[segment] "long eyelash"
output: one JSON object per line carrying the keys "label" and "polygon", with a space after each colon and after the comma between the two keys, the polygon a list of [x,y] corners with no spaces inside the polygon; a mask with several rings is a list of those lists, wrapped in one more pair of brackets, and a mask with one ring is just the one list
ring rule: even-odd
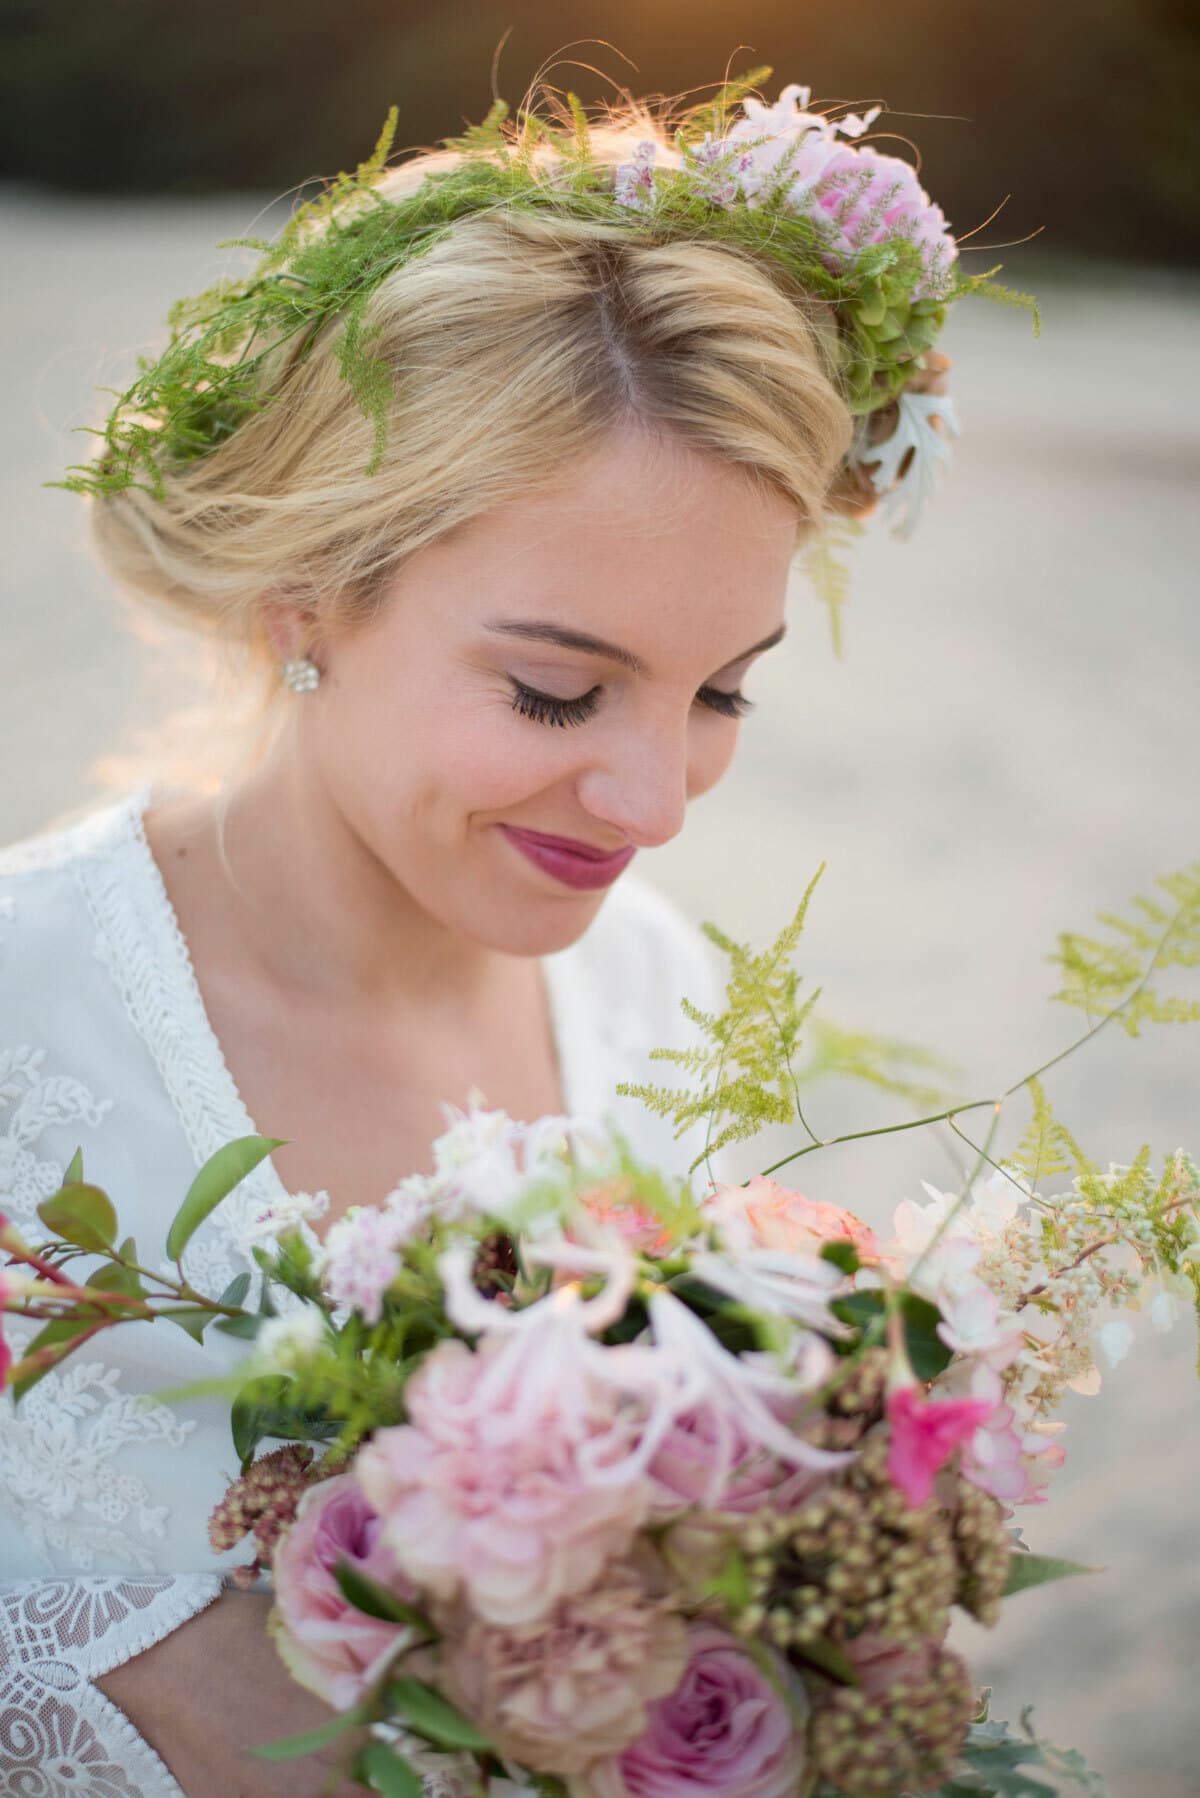
{"label": "long eyelash", "polygon": [[[509,676],[514,692],[510,708],[521,715],[540,723],[562,727],[584,723],[595,710],[600,689],[594,688],[574,699],[566,700],[542,694]],[[739,692],[727,692],[710,687],[703,687],[697,692],[698,701],[720,715],[733,718],[742,718],[754,708],[754,703]]]}
{"label": "long eyelash", "polygon": [[563,727],[582,723],[594,712],[600,688],[594,688],[578,698],[565,700],[542,694],[509,677],[514,690],[512,710],[537,722]]}
{"label": "long eyelash", "polygon": [[754,709],[755,702],[750,700],[738,691],[732,693],[709,687],[700,688],[697,696],[701,702],[721,715],[726,717],[741,718]]}

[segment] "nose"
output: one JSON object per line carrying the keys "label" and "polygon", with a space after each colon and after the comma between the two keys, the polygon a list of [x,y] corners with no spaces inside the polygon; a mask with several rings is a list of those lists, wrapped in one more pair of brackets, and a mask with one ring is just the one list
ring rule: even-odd
{"label": "nose", "polygon": [[669,842],[682,829],[689,793],[687,732],[668,739],[665,732],[648,741],[644,733],[628,732],[615,744],[604,760],[590,767],[578,778],[578,795],[581,803],[592,816],[618,831],[637,848],[652,848]]}

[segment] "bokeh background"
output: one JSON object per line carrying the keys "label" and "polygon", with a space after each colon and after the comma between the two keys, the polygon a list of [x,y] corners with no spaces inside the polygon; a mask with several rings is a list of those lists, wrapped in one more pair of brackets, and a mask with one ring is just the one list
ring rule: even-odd
{"label": "bokeh background", "polygon": [[[934,505],[906,545],[875,522],[855,551],[844,657],[832,656],[826,616],[798,577],[789,640],[750,679],[757,708],[726,781],[696,806],[680,839],[638,864],[691,912],[759,945],[777,932],[818,863],[826,862],[799,962],[839,1024],[921,1039],[957,1061],[961,1089],[983,1097],[1007,1086],[1077,1034],[1044,959],[1061,929],[1080,929],[1200,853],[1200,506],[1200,17],[1186,0],[923,0],[835,9],[749,0],[735,10],[663,0],[445,0],[435,9],[370,0],[211,0],[201,9],[148,0],[5,0],[0,7],[0,312],[7,398],[0,419],[4,556],[0,573],[0,842],[20,837],[131,777],[128,755],[162,716],[204,696],[197,668],[123,612],[87,553],[83,501],[44,486],[88,448],[72,428],[98,422],[97,385],[121,385],[139,349],[161,344],[166,306],[230,266],[213,243],[281,220],[295,187],[365,156],[390,103],[400,105],[399,147],[431,144],[483,116],[494,91],[516,104],[537,72],[584,97],[680,92],[766,62],[825,101],[888,102],[888,126],[919,144],[924,181],[960,235],[980,225],[969,264],[1039,296],[1044,331],[1035,339],[1026,314],[964,301],[943,332],[964,433]],[[1015,1599],[997,1630],[967,1638],[1003,1716],[1033,1698],[1040,1727],[1105,1770],[1116,1798],[1200,1795],[1199,1405],[1193,1325],[1164,1337],[1147,1327],[1100,1397],[1069,1404],[1068,1463],[1048,1504],[1022,1519],[1036,1547],[1104,1565],[1103,1575]],[[1093,1156],[1126,1163],[1141,1143],[1200,1152],[1200,1033],[1164,1029],[1133,1042],[1114,1029],[1055,1073],[1051,1094]],[[809,1157],[805,1188],[883,1223],[897,1200],[961,1178],[960,1144],[916,1133]],[[885,1095],[830,1086],[809,1095],[821,1135],[903,1116]],[[785,1151],[774,1138],[746,1153],[745,1172]]]}

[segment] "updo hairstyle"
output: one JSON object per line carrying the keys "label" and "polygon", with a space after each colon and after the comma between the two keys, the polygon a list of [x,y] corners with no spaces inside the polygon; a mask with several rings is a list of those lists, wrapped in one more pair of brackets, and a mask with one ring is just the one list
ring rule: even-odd
{"label": "updo hairstyle", "polygon": [[[407,557],[494,507],[555,485],[613,429],[635,423],[712,453],[786,496],[796,509],[797,545],[836,508],[832,493],[853,425],[836,383],[832,315],[778,267],[736,247],[700,240],[653,243],[609,223],[505,208],[458,218],[432,245],[385,277],[370,299],[366,321],[392,381],[386,447],[377,471],[367,476],[374,429],[338,368],[339,320],[323,326],[303,359],[291,341],[263,363],[266,390],[276,397],[200,457],[163,469],[164,499],[134,486],[91,499],[92,541],[120,592],[153,603],[233,652],[241,678],[251,677],[259,750],[269,735],[281,684],[265,629],[263,599],[281,599],[303,611],[316,635],[366,622]],[[641,101],[627,100],[591,131],[592,154],[603,163],[626,163],[646,137],[670,149],[670,134]],[[426,175],[458,165],[459,151],[429,149],[386,171],[375,190],[388,199],[412,194]]]}

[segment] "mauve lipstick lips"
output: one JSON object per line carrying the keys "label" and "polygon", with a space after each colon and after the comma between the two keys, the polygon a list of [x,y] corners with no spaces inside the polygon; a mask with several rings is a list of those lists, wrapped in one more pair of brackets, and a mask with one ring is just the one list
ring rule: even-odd
{"label": "mauve lipstick lips", "polygon": [[573,845],[571,840],[550,836],[501,824],[499,829],[527,859],[565,884],[575,889],[598,889],[611,883],[627,865],[637,851],[630,847],[609,855],[600,855],[583,845]]}

